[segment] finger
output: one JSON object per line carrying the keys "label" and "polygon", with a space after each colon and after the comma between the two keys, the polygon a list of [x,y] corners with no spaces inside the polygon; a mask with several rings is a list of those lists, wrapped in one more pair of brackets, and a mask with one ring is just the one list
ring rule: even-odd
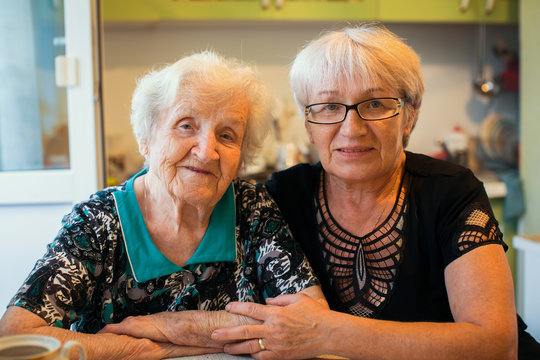
{"label": "finger", "polygon": [[224,346],[224,352],[230,354],[236,355],[243,354],[254,354],[262,351],[259,345],[258,340],[248,340],[240,342],[228,344]]}
{"label": "finger", "polygon": [[264,321],[267,317],[268,313],[270,309],[264,305],[255,303],[247,302],[232,302],[226,305],[226,309],[228,312],[236,314],[250,317],[254,319]]}
{"label": "finger", "polygon": [[308,297],[307,295],[299,293],[295,294],[287,295],[281,295],[274,298],[267,298],[265,302],[269,305],[278,306],[285,306],[293,304],[304,299]]}
{"label": "finger", "polygon": [[118,323],[116,324],[109,324],[97,332],[97,334],[109,333],[118,334],[124,334],[124,327],[122,324]]}
{"label": "finger", "polygon": [[211,335],[212,340],[223,342],[242,341],[252,339],[256,339],[264,337],[265,331],[264,325],[246,325],[242,326],[238,326],[226,328],[218,329],[214,331]]}
{"label": "finger", "polygon": [[191,346],[180,346],[172,344],[166,343],[155,343],[162,349],[162,354],[161,358],[166,358],[199,355],[213,353],[219,353],[224,352],[222,348],[193,347]]}

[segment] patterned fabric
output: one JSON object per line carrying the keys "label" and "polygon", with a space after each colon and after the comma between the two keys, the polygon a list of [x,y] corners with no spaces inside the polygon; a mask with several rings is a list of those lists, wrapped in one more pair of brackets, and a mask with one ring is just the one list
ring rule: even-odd
{"label": "patterned fabric", "polygon": [[[403,242],[395,242],[401,249],[397,271],[391,291],[382,303],[377,305],[377,313],[373,318],[391,321],[410,322],[454,322],[448,299],[444,276],[446,267],[466,252],[487,244],[497,244],[507,249],[490,206],[489,200],[482,184],[470,171],[457,165],[406,151],[405,171],[409,179],[402,188],[406,187],[403,212]],[[344,305],[328,271],[323,245],[319,240],[319,228],[317,218],[316,197],[320,188],[319,183],[322,166],[318,164],[301,164],[273,174],[271,178],[265,185],[277,203],[295,238],[301,245],[319,279],[326,298],[333,310],[349,313],[349,308]],[[526,325],[518,315],[519,360],[540,359],[540,345],[525,331]],[[398,229],[401,219],[394,221],[395,211],[381,228],[394,223]],[[354,250],[342,254],[346,259],[352,254],[357,255]],[[372,292],[378,295],[378,290]]]}
{"label": "patterned fabric", "polygon": [[352,315],[366,317],[373,317],[379,307],[386,302],[393,290],[403,252],[404,238],[403,230],[404,224],[404,219],[407,209],[405,198],[409,181],[409,175],[405,175],[397,199],[389,216],[375,229],[365,236],[359,237],[352,234],[343,229],[333,218],[327,203],[324,177],[326,172],[321,171],[318,194],[314,198],[319,232],[318,237],[322,245],[327,270],[339,299]]}
{"label": "patterned fabric", "polygon": [[119,322],[127,316],[145,315],[163,311],[202,310],[221,310],[231,301],[264,302],[265,298],[285,294],[295,293],[318,283],[301,250],[295,243],[275,204],[263,187],[237,179],[234,183],[237,214],[236,218],[237,258],[232,262],[209,263],[188,265],[180,272],[139,283],[135,281],[126,255],[119,218],[116,210],[113,192],[125,189],[125,184],[103,190],[92,195],[89,200],[75,205],[71,213],[64,217],[62,228],[53,242],[48,245],[46,255],[38,260],[34,268],[9,305],[20,306],[38,315],[51,325],[88,333],[95,333],[107,324]]}
{"label": "patterned fabric", "polygon": [[[365,236],[359,237],[347,232],[335,221],[327,205],[324,176],[325,172],[321,171],[318,193],[314,197],[318,230],[318,236],[323,248],[323,255],[326,261],[326,268],[339,300],[351,315],[366,317],[376,317],[392,294],[406,243],[406,235],[403,230],[408,207],[407,194],[409,189],[410,173],[405,173],[401,184],[399,193],[390,215],[382,224]],[[464,209],[459,216],[458,229],[453,240],[453,247],[459,256],[482,245],[502,243],[502,235],[495,220],[481,203],[475,202]]]}

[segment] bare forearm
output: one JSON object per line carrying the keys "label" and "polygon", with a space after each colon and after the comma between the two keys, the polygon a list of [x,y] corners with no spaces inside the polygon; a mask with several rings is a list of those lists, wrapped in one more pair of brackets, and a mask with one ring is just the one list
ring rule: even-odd
{"label": "bare forearm", "polygon": [[108,325],[99,333],[112,333],[129,335],[138,338],[147,338],[159,342],[170,343],[183,346],[193,346],[222,349],[224,343],[212,340],[210,336],[215,329],[241,325],[256,324],[260,322],[244,316],[232,314],[225,311],[209,311],[196,310],[192,311],[170,312],[163,312],[147,316],[131,317],[127,318],[120,323]]}
{"label": "bare forearm", "polygon": [[480,358],[499,359],[517,359],[517,339],[511,329],[497,334],[478,325],[467,323],[406,323],[376,320],[355,317],[335,312],[328,324],[331,328],[329,340],[324,342],[325,352],[342,356],[352,359],[363,358],[392,359],[401,358],[406,354],[407,359],[476,359]]}
{"label": "bare forearm", "polygon": [[155,345],[150,341],[142,339],[136,339],[128,336],[111,334],[93,335],[85,334],[59,328],[47,326],[42,327],[18,329],[12,329],[12,331],[4,332],[4,335],[11,334],[38,334],[55,337],[63,342],[71,340],[75,340],[82,344],[87,354],[87,359],[132,359],[137,358],[138,354],[146,353],[145,349],[149,348],[150,351]]}
{"label": "bare forearm", "polygon": [[71,340],[77,341],[83,345],[89,359],[155,359],[216,352],[221,350],[201,347],[178,346],[173,344],[156,342],[148,339],[119,334],[106,333],[100,334],[86,334],[49,326],[38,316],[24,309],[10,306],[0,321],[0,336],[20,334],[38,334],[52,336],[64,342]]}

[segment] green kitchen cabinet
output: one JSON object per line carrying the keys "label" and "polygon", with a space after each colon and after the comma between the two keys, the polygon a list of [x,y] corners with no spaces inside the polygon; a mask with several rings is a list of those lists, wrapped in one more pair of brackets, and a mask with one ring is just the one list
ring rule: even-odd
{"label": "green kitchen cabinet", "polygon": [[378,16],[381,21],[392,22],[413,22],[444,23],[498,23],[502,24],[513,23],[517,23],[518,17],[518,0],[471,0],[467,1],[455,0],[409,0],[405,1],[401,0],[378,0]]}
{"label": "green kitchen cabinet", "polygon": [[[454,23],[516,23],[518,16],[518,0],[352,0],[103,0],[103,21],[120,23],[131,22],[150,22],[184,20],[223,20],[288,21],[337,21],[354,20],[390,22],[431,22]],[[486,12],[486,5],[493,4],[491,12]],[[467,4],[466,8],[460,6]]]}
{"label": "green kitchen cabinet", "polygon": [[276,20],[293,21],[316,20],[327,20],[334,21],[355,19],[376,20],[377,0],[359,0],[355,1],[329,0],[314,1],[309,0],[179,0],[103,0],[103,20],[107,22],[145,22],[179,20]]}
{"label": "green kitchen cabinet", "polygon": [[486,14],[485,7],[479,7],[478,12],[478,21],[488,23],[510,23],[517,24],[519,17],[519,0],[495,0],[492,12]]}
{"label": "green kitchen cabinet", "polygon": [[466,1],[458,0],[409,0],[405,1],[401,0],[378,0],[378,17],[381,21],[392,22],[428,22],[451,23],[517,23],[518,19],[518,0],[470,0]]}

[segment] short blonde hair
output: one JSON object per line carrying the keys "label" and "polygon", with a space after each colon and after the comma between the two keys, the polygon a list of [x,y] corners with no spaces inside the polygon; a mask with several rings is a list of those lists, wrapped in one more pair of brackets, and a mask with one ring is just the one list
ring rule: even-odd
{"label": "short blonde hair", "polygon": [[[302,112],[305,106],[309,104],[312,89],[320,88],[321,84],[337,84],[344,87],[355,83],[365,88],[375,88],[384,85],[396,90],[404,100],[406,105],[406,111],[414,116],[412,125],[413,129],[417,121],[424,91],[424,83],[418,54],[400,38],[380,24],[362,24],[355,26],[346,27],[341,30],[328,32],[307,44],[297,55],[292,65],[289,76],[292,90],[297,104]],[[409,136],[404,136],[403,141],[404,148],[408,145]]]}
{"label": "short blonde hair", "polygon": [[[140,79],[134,92],[131,105],[131,122],[133,131],[138,143],[147,142],[158,122],[162,112],[174,106],[178,101],[181,93],[190,92],[190,98],[196,101],[201,101],[211,95],[215,104],[222,103],[233,95],[244,96],[248,103],[249,110],[246,130],[242,144],[241,163],[244,166],[251,163],[257,151],[261,147],[270,125],[270,97],[268,91],[256,75],[253,68],[243,64],[235,59],[227,59],[211,51],[203,51],[183,58],[160,69],[151,71]],[[194,91],[194,84],[204,85],[204,94]]]}

